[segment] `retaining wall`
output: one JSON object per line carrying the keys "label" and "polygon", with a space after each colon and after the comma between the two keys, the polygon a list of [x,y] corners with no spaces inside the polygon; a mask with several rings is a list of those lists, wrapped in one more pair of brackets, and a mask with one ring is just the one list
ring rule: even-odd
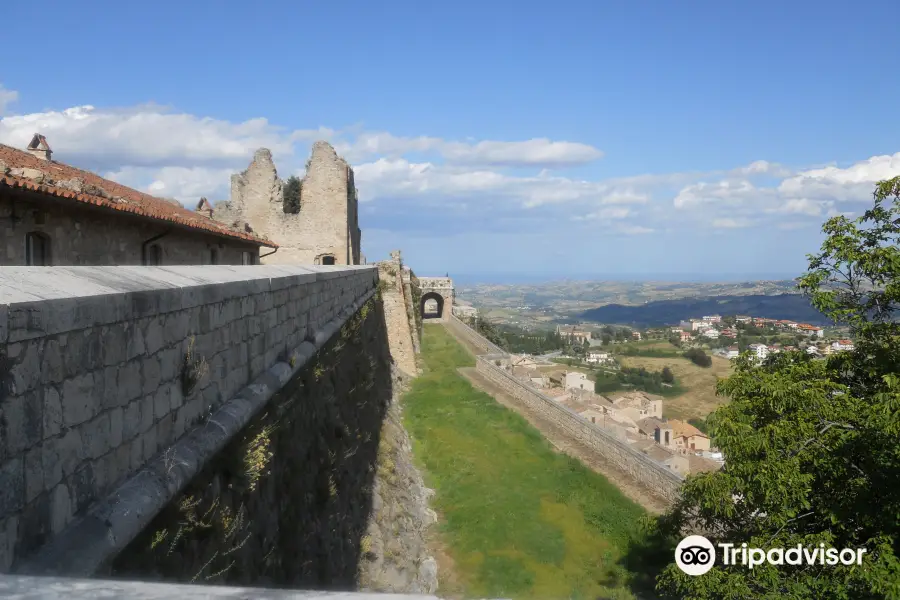
{"label": "retaining wall", "polygon": [[88,574],[101,562],[127,545],[229,439],[234,436],[375,291],[377,273],[375,267],[227,266],[186,267],[12,267],[0,269],[0,570],[39,571],[46,566],[75,574]]}
{"label": "retaining wall", "polygon": [[570,434],[575,439],[595,451],[616,468],[628,474],[658,496],[668,501],[674,501],[678,496],[683,478],[604,430],[588,422],[569,409],[555,402],[535,389],[529,387],[495,365],[493,361],[508,356],[504,354],[488,354],[477,357],[476,367],[478,372],[518,400]]}
{"label": "retaining wall", "polygon": [[491,342],[467,325],[456,316],[451,314],[449,318],[445,321],[447,327],[453,330],[453,332],[459,335],[484,353],[499,354],[509,356],[506,352]]}

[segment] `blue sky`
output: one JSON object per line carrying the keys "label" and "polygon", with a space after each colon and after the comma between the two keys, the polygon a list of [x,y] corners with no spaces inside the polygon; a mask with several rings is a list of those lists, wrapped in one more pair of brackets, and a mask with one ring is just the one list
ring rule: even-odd
{"label": "blue sky", "polygon": [[835,2],[494,1],[418,2],[160,2],[151,5],[116,2],[15,2],[4,10],[5,22],[35,25],[4,28],[6,54],[0,74],[0,142],[23,147],[37,129],[46,134],[60,160],[102,172],[126,184],[191,203],[204,194],[215,201],[228,198],[228,175],[245,167],[257,147],[270,147],[281,175],[301,172],[312,141],[327,138],[356,168],[364,251],[372,261],[399,247],[418,273],[540,276],[777,275],[798,273],[821,241],[819,227],[829,214],[859,214],[868,205],[874,181],[900,173],[900,124],[896,118],[896,52],[891,49],[893,3],[870,1],[861,6]]}

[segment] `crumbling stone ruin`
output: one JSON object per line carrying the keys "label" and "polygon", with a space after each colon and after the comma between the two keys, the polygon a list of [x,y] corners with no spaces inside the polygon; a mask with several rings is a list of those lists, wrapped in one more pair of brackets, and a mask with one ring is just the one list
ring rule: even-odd
{"label": "crumbling stone ruin", "polygon": [[[313,145],[306,172],[301,183],[301,205],[299,213],[293,214],[284,212],[284,182],[279,178],[270,150],[263,148],[256,151],[248,169],[232,176],[230,201],[217,203],[212,211],[212,218],[232,226],[249,225],[254,232],[267,236],[280,245],[277,252],[264,257],[261,262],[268,264],[361,264],[360,246],[361,234],[358,223],[358,202],[352,167],[327,142],[319,141]],[[207,211],[210,205],[202,201],[197,211]]]}

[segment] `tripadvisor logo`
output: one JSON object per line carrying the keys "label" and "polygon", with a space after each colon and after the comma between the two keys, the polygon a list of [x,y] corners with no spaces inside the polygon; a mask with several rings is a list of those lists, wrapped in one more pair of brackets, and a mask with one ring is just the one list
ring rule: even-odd
{"label": "tripadvisor logo", "polygon": [[[817,546],[805,547],[801,544],[788,548],[772,548],[767,550],[749,547],[746,542],[738,546],[732,543],[718,543],[718,547],[721,551],[721,564],[726,565],[740,565],[750,569],[767,563],[773,565],[823,565],[834,566],[839,563],[845,565],[861,565],[863,555],[868,551],[864,548],[851,549],[847,548],[839,550],[821,543]],[[684,573],[694,576],[705,574],[715,565],[716,551],[714,546],[706,537],[693,535],[684,538],[675,549],[675,562]]]}

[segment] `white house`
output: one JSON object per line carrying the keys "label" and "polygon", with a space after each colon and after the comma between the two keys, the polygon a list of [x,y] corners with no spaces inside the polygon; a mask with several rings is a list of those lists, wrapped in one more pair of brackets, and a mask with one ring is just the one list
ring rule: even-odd
{"label": "white house", "polygon": [[718,339],[720,335],[719,331],[713,328],[710,328],[703,331],[701,335],[710,339]]}
{"label": "white house", "polygon": [[588,380],[586,374],[580,372],[576,372],[566,372],[565,376],[564,389],[567,390],[579,389],[584,390],[593,390],[594,388],[593,382]]}
{"label": "white house", "polygon": [[720,315],[711,315],[707,316],[703,316],[702,319],[704,322],[713,323],[720,323],[722,318]]}
{"label": "white house", "polygon": [[852,341],[844,339],[846,340],[839,340],[831,344],[834,351],[852,351],[855,347]]}
{"label": "white house", "polygon": [[585,359],[587,363],[599,364],[607,362],[611,360],[610,352],[606,351],[594,350],[590,350],[587,354]]}
{"label": "white house", "polygon": [[724,358],[731,359],[739,357],[739,348],[736,346],[729,346],[724,352]]}
{"label": "white house", "polygon": [[761,361],[766,359],[769,354],[769,348],[764,344],[751,344],[748,349],[755,354],[757,359]]}

